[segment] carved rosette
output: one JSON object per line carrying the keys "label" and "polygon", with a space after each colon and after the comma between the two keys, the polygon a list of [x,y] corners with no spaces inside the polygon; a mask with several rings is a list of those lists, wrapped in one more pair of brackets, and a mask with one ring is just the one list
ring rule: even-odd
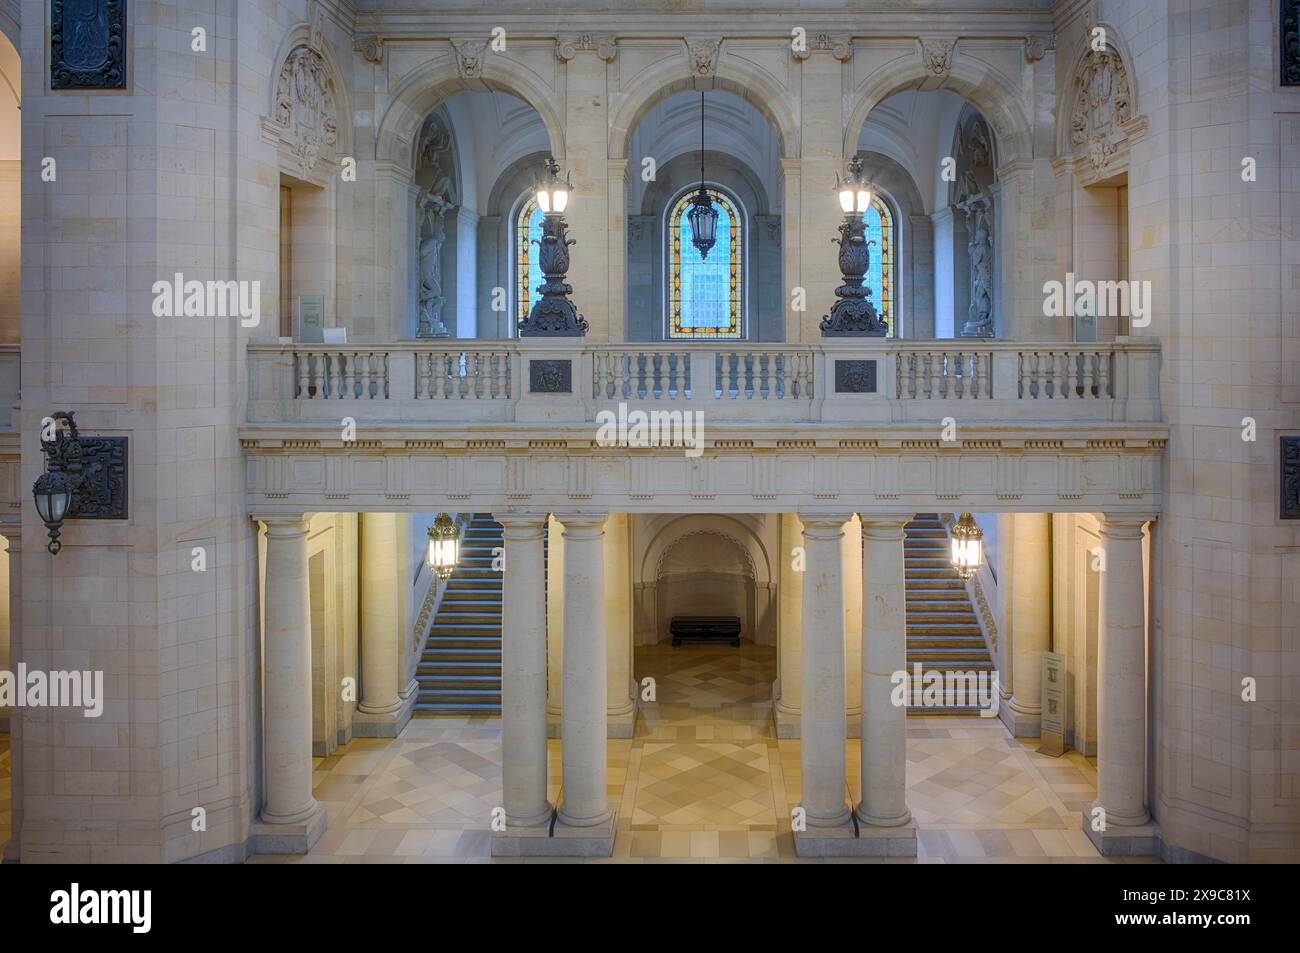
{"label": "carved rosette", "polygon": [[1071,143],[1076,147],[1084,147],[1094,169],[1101,171],[1119,150],[1125,138],[1123,126],[1131,117],[1131,88],[1126,68],[1117,51],[1109,48],[1100,52],[1091,49],[1081,63],[1075,81],[1075,102],[1071,120]]}
{"label": "carved rosette", "polygon": [[296,159],[302,173],[308,174],[315,168],[324,151],[332,151],[338,143],[337,112],[333,86],[323,59],[316,51],[306,46],[298,46],[288,55],[278,78],[274,120],[283,130],[283,139]]}

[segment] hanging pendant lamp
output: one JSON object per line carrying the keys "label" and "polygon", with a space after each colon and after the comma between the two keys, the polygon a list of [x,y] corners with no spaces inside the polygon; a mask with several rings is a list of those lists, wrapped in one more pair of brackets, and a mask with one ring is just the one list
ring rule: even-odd
{"label": "hanging pendant lamp", "polygon": [[716,243],[718,218],[718,213],[705,185],[704,154],[704,92],[701,90],[701,179],[699,191],[694,198],[687,216],[692,235],[692,244],[699,252],[702,259],[707,259],[708,253]]}

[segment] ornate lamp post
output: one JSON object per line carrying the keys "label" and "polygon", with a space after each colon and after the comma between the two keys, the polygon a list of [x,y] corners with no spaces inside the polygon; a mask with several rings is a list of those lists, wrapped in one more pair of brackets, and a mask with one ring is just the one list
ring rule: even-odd
{"label": "ornate lamp post", "polygon": [[885,336],[888,328],[870,300],[871,290],[865,286],[865,275],[870,263],[869,242],[865,237],[865,213],[871,204],[874,188],[871,183],[863,179],[861,159],[856,156],[848,163],[848,176],[842,180],[837,177],[836,189],[845,218],[839,227],[840,237],[832,240],[840,245],[839,264],[845,282],[834,291],[839,299],[819,325],[823,337],[854,336]]}
{"label": "ornate lamp post", "polygon": [[438,514],[433,524],[428,529],[427,564],[440,580],[449,578],[458,564],[459,534],[450,516],[446,512]]}
{"label": "ornate lamp post", "polygon": [[574,289],[564,280],[571,261],[568,249],[575,241],[567,238],[567,223],[563,216],[573,186],[568,180],[559,178],[559,165],[552,156],[546,163],[544,177],[537,183],[536,198],[543,215],[542,228],[543,236],[537,243],[539,247],[539,261],[545,280],[538,288],[542,295],[533,305],[527,318],[519,322],[519,336],[556,336],[565,337],[584,336],[588,329],[587,323],[567,296]]}
{"label": "ornate lamp post", "polygon": [[972,577],[982,564],[982,531],[975,522],[971,513],[967,512],[962,514],[953,528],[951,536],[951,565],[963,580]]}

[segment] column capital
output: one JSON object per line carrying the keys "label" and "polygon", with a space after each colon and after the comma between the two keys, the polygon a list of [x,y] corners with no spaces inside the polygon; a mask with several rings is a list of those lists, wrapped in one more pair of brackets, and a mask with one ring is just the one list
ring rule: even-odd
{"label": "column capital", "polygon": [[1106,536],[1119,539],[1142,539],[1145,524],[1155,519],[1155,513],[1140,513],[1136,514],[1122,513],[1100,513],[1099,518],[1099,528],[1101,533]]}
{"label": "column capital", "polygon": [[901,537],[904,526],[915,518],[915,514],[891,513],[880,514],[876,513],[861,513],[860,517],[862,525],[863,535],[879,539],[890,539]]}
{"label": "column capital", "polygon": [[546,511],[527,511],[529,512],[492,513],[492,518],[503,526],[503,534],[508,537],[518,539],[527,539],[545,533],[548,516]]}
{"label": "column capital", "polygon": [[582,538],[596,538],[602,534],[605,522],[609,515],[608,511],[600,512],[554,513],[555,517],[564,527],[564,533],[565,537]]}
{"label": "column capital", "polygon": [[265,527],[268,536],[286,537],[304,534],[308,531],[309,519],[306,513],[289,514],[276,513],[272,514],[251,514],[252,518],[262,523]]}
{"label": "column capital", "polygon": [[819,538],[836,538],[843,533],[843,525],[853,518],[853,512],[823,513],[814,513],[798,512],[798,517],[803,525],[805,535],[809,535]]}

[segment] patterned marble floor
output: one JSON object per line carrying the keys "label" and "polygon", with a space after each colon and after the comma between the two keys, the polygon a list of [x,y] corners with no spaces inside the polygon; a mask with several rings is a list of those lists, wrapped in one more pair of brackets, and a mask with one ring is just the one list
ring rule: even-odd
{"label": "patterned marble floor", "polygon": [[[634,739],[608,741],[608,795],[619,807],[619,829],[613,858],[587,862],[803,862],[795,857],[788,822],[800,788],[799,742],[776,740],[768,699],[776,665],[773,648],[744,643],[740,649],[720,646],[642,647],[636,653],[636,678],[655,678],[656,702],[644,704]],[[252,862],[489,862],[489,822],[492,809],[500,804],[499,720],[483,718],[415,719],[397,740],[357,740],[335,755],[315,761],[315,791],[329,811],[329,829],[307,857],[258,857]],[[998,721],[977,718],[915,717],[908,719],[908,801],[919,826],[918,862],[1103,862],[1080,827],[1080,811],[1095,795],[1095,763],[1072,752],[1057,760],[1036,754],[1034,743],[1012,740]],[[858,797],[859,748],[849,741],[847,799]],[[549,742],[553,800],[560,775],[560,741]],[[496,862],[538,863],[533,859]]]}

